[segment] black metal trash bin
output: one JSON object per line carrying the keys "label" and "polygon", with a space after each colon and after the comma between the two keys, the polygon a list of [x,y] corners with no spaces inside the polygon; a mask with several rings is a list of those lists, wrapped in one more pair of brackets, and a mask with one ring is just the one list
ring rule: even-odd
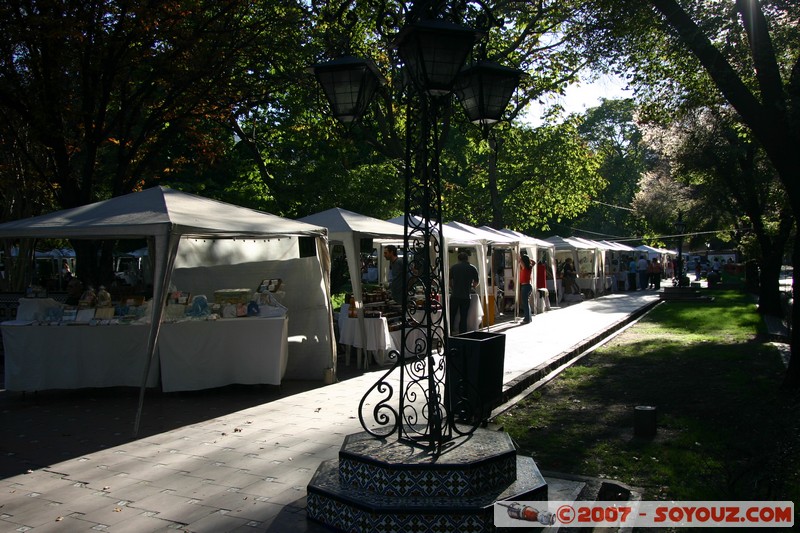
{"label": "black metal trash bin", "polygon": [[473,331],[450,337],[446,365],[446,388],[450,412],[458,421],[477,422],[486,420],[494,407],[502,404],[502,395],[505,341],[505,334],[477,331]]}

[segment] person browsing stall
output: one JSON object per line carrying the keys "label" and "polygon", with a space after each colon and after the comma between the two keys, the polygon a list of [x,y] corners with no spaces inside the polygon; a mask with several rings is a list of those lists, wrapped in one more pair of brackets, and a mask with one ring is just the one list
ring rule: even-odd
{"label": "person browsing stall", "polygon": [[467,253],[462,251],[458,253],[458,263],[452,266],[449,271],[449,280],[451,292],[450,299],[450,319],[451,333],[455,333],[455,323],[456,315],[459,315],[458,333],[465,333],[468,327],[467,322],[471,300],[471,291],[479,284],[479,276],[477,268],[468,261],[469,257]]}
{"label": "person browsing stall", "polygon": [[547,269],[543,258],[539,262],[534,262],[536,267],[536,275],[537,303],[540,296],[544,305],[544,311],[550,311],[549,291],[547,287]]}
{"label": "person browsing stall", "polygon": [[389,287],[391,296],[394,301],[398,303],[402,303],[403,291],[403,262],[399,259],[396,245],[387,245],[384,249],[383,254],[385,259],[389,261]]}
{"label": "person browsing stall", "polygon": [[532,291],[531,279],[532,275],[532,264],[530,259],[527,255],[523,254],[520,257],[520,272],[519,276],[520,282],[520,297],[524,316],[523,321],[523,325],[531,322],[530,298]]}

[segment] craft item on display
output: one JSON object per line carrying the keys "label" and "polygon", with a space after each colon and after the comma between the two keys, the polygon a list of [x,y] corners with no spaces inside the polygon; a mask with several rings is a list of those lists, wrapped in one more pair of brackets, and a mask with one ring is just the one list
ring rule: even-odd
{"label": "craft item on display", "polygon": [[278,278],[279,279],[266,279],[262,280],[257,292],[263,293],[264,292],[275,292],[279,291],[283,283],[282,279]]}
{"label": "craft item on display", "polygon": [[79,309],[94,308],[97,302],[97,296],[93,288],[90,285],[84,292],[81,296],[78,307]]}
{"label": "craft item on display", "polygon": [[250,289],[221,289],[214,291],[214,302],[220,304],[240,304],[238,303],[246,304],[250,301],[251,291]]}
{"label": "craft item on display", "polygon": [[237,308],[237,304],[226,304],[222,306],[222,314],[221,312],[223,318],[236,318]]}
{"label": "craft item on display", "polygon": [[168,303],[164,311],[164,318],[170,320],[175,320],[183,318],[186,316],[187,306],[182,304]]}
{"label": "craft item on display", "polygon": [[97,293],[97,299],[96,303],[97,307],[108,308],[112,307],[112,299],[110,293],[106,290],[105,286],[101,285]]}
{"label": "craft item on display", "polygon": [[114,317],[115,309],[112,307],[97,307],[95,310],[94,317],[95,319],[104,320],[108,320]]}
{"label": "craft item on display", "polygon": [[78,308],[75,323],[78,324],[87,324],[94,319],[95,309],[93,308],[88,308],[82,309]]}
{"label": "craft item on display", "polygon": [[207,316],[211,314],[211,312],[206,295],[197,295],[192,298],[192,302],[185,314],[192,317],[202,317]]}
{"label": "craft item on display", "polygon": [[260,293],[256,302],[259,307],[259,316],[264,317],[281,317],[285,316],[288,309],[280,303],[274,295],[268,291],[264,293]]}
{"label": "craft item on display", "polygon": [[248,312],[247,305],[243,303],[238,303],[240,304],[236,304],[236,316],[239,317],[244,317],[248,315]]}

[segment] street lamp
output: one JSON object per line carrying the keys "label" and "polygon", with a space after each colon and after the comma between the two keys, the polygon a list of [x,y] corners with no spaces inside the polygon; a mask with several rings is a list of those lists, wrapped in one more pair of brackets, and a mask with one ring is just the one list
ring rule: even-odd
{"label": "street lamp", "polygon": [[[487,32],[462,25],[448,13],[422,13],[427,10],[411,8],[393,44],[411,83],[405,86],[407,108],[405,165],[404,272],[402,343],[394,366],[367,391],[358,407],[361,426],[371,435],[382,439],[397,432],[400,440],[438,450],[456,436],[474,432],[480,420],[466,430],[457,425],[445,393],[446,364],[444,354],[448,353],[448,325],[445,319],[444,270],[446,249],[442,235],[442,203],[439,161],[441,146],[440,115],[451,103],[453,91],[457,92],[471,122],[486,128],[500,120],[519,81],[522,72],[481,59],[465,69],[465,64],[475,45]],[[322,85],[334,115],[345,124],[350,124],[362,116],[381,78],[371,61],[348,57],[314,65],[313,71]],[[397,392],[388,378],[397,367],[400,373],[400,383]],[[367,405],[371,405],[369,424],[363,415]],[[373,393],[382,397],[377,401],[367,401]]]}
{"label": "street lamp", "polygon": [[686,229],[686,225],[682,217],[682,211],[678,210],[678,217],[674,225],[678,240],[678,256],[677,263],[678,283],[678,287],[682,287],[684,284],[683,268],[682,247],[684,234]]}

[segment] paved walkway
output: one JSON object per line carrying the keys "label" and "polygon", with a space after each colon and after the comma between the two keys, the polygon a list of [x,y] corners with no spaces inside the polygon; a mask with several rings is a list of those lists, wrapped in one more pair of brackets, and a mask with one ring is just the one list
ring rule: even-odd
{"label": "paved walkway", "polygon": [[[66,391],[25,394],[0,392],[0,531],[70,532],[96,531],[145,533],[176,530],[198,532],[318,532],[326,529],[305,519],[305,489],[320,462],[336,457],[345,435],[361,431],[356,411],[360,398],[383,370],[378,369],[343,379],[355,369],[340,372],[341,382],[327,386],[314,382],[287,382],[281,387],[236,387],[192,393],[147,393],[138,438],[130,439],[139,394],[129,389]],[[507,397],[517,394],[539,378],[534,368],[559,363],[561,354],[575,352],[581,344],[591,344],[604,332],[618,328],[659,299],[655,291],[614,294],[537,315],[529,325],[498,325],[506,335],[505,373]],[[551,489],[568,493],[576,487],[553,478]]]}

